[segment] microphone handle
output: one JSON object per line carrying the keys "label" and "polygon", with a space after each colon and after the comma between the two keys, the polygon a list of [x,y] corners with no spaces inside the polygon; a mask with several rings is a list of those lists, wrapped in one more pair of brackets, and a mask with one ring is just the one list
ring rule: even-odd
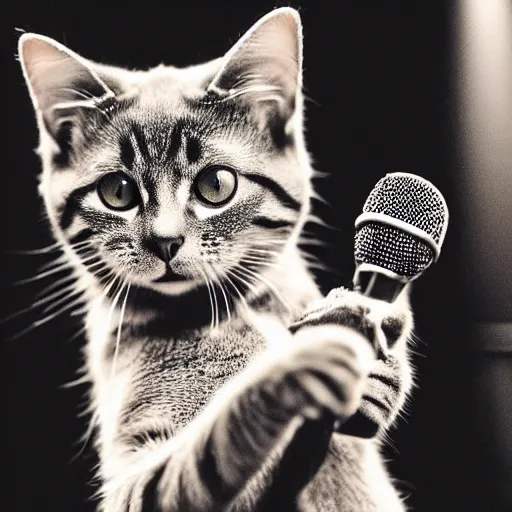
{"label": "microphone handle", "polygon": [[[375,270],[366,270],[356,269],[354,280],[354,290],[368,297],[390,303],[394,302],[408,282],[396,279]],[[373,420],[367,417],[358,410],[354,415],[345,422],[335,421],[333,425],[333,431],[356,437],[365,438],[371,438],[377,434],[379,427]],[[373,342],[375,347],[385,351],[384,349],[376,338]]]}
{"label": "microphone handle", "polygon": [[365,296],[390,303],[394,302],[405,286],[407,282],[394,279],[384,274],[374,270],[357,270],[354,279],[354,290]]}

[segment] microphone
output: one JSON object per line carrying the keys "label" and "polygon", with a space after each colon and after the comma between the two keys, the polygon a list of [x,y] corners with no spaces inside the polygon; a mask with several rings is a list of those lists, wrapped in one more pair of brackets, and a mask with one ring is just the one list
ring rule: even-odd
{"label": "microphone", "polygon": [[439,190],[427,180],[412,173],[389,173],[379,181],[369,195],[363,207],[363,213],[355,220],[355,256],[356,268],[353,280],[354,289],[364,295],[379,300],[392,303],[408,283],[418,278],[433,263],[438,260],[448,225],[449,213],[445,199]]}
{"label": "microphone", "polygon": [[[355,221],[356,234],[354,251],[356,268],[353,280],[355,290],[368,297],[381,301],[383,305],[393,303],[407,284],[421,276],[439,257],[448,226],[449,214],[445,199],[439,190],[429,181],[416,175],[405,173],[391,173],[382,178],[372,190],[363,207],[363,212]],[[355,414],[344,423],[334,422],[334,431],[362,438],[370,438],[377,434],[380,425],[359,409]],[[386,342],[377,328],[375,332],[374,345],[378,353],[387,356]],[[383,311],[376,313],[374,320],[379,324],[379,315]]]}
{"label": "microphone", "polygon": [[[372,190],[363,207],[363,212],[355,221],[356,228],[354,254],[356,266],[353,280],[354,290],[370,298],[380,301],[384,307],[378,307],[370,320],[378,324],[389,305],[395,301],[407,284],[421,276],[439,257],[448,226],[449,214],[446,202],[440,191],[429,181],[416,175],[407,173],[391,173],[382,178]],[[342,423],[334,418],[325,418],[316,428],[320,429],[329,424],[332,431],[363,438],[370,438],[377,433],[379,426],[361,411],[357,411],[348,421]],[[386,343],[376,328],[373,343],[377,353],[386,356]],[[316,320],[303,317],[290,326],[291,332],[295,332],[304,325],[317,325]]]}

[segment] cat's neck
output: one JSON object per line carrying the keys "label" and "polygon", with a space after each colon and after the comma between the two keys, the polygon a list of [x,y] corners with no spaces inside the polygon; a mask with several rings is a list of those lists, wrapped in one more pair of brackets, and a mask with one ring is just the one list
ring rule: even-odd
{"label": "cat's neck", "polygon": [[103,322],[105,330],[111,333],[121,325],[123,339],[144,336],[163,338],[186,337],[188,333],[216,327],[221,328],[224,322],[238,318],[243,320],[245,312],[249,309],[255,311],[272,311],[287,322],[299,314],[308,302],[319,298],[319,291],[297,247],[290,247],[279,256],[275,262],[260,269],[257,279],[246,279],[246,287],[237,282],[237,289],[217,287],[213,290],[205,284],[187,293],[175,296],[167,295],[134,285],[112,296],[106,296],[104,289],[97,286],[90,287],[89,310],[88,317],[93,319],[99,316],[107,319]]}

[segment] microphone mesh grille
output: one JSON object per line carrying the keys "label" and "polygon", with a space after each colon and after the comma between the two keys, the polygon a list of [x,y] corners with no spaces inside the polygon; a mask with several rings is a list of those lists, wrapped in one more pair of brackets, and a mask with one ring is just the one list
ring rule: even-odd
{"label": "microphone mesh grille", "polygon": [[413,278],[424,270],[433,259],[434,255],[432,249],[422,241],[394,227],[378,223],[371,222],[364,225],[355,233],[355,259],[359,262],[369,263],[389,270],[406,278]]}
{"label": "microphone mesh grille", "polygon": [[363,213],[382,213],[420,229],[432,237],[437,244],[442,243],[443,229],[447,220],[447,213],[446,204],[440,193],[428,182],[409,174],[394,173],[386,176],[379,181],[370,194],[363,207]]}

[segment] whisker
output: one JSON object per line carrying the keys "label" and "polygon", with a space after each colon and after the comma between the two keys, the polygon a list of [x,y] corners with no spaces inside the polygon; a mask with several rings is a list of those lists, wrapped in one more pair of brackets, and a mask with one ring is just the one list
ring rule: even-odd
{"label": "whisker", "polygon": [[[120,285],[118,290],[116,290],[114,298],[110,306],[107,318],[107,323],[106,327],[110,334],[112,315],[117,306],[117,303],[122,293],[124,287],[127,281],[123,281]],[[116,343],[113,357],[114,357],[110,375],[112,379],[114,367],[114,360],[116,356],[117,344],[117,336],[116,338]]]}
{"label": "whisker", "polygon": [[[311,199],[319,202],[328,207],[330,206],[330,203],[315,190],[314,189],[311,193]],[[313,171],[313,174],[312,179],[323,179],[327,177],[329,173],[321,173],[321,171]]]}
{"label": "whisker", "polygon": [[80,385],[83,384],[89,383],[91,380],[89,376],[85,375],[78,378],[68,382],[59,386],[59,389],[69,389]]}
{"label": "whisker", "polygon": [[110,270],[109,275],[108,273],[106,277],[112,275],[112,278],[108,281],[107,282],[99,298],[100,301],[103,301],[107,296],[110,291],[110,289],[114,286],[115,282],[119,279],[119,277],[114,271]]}
{"label": "whisker", "polygon": [[326,247],[329,245],[325,242],[314,238],[308,238],[300,235],[298,243],[300,245]]}
{"label": "whisker", "polygon": [[228,323],[230,323],[232,318],[231,312],[228,299],[227,297],[229,294],[229,292],[225,287],[221,279],[220,281],[220,278],[218,283],[222,294],[223,295],[226,306],[227,319]]}
{"label": "whisker", "polygon": [[[49,302],[62,296],[64,296],[53,304],[44,309],[42,313],[45,313],[59,305],[64,301],[69,299],[73,297],[77,293],[69,294],[69,292],[75,289],[76,286],[74,282],[73,284],[55,292],[46,297],[36,301],[29,306],[18,311],[1,319],[0,318],[0,323],[4,323],[14,319],[39,307],[44,305]],[[85,290],[77,290],[81,293]]]}
{"label": "whisker", "polygon": [[198,269],[202,274],[205,280],[209,296],[210,303],[212,316],[211,319],[210,330],[213,330],[214,324],[214,310],[212,294],[210,288],[210,284],[209,280],[207,276],[200,267],[197,267]]}
{"label": "whisker", "polygon": [[226,311],[228,319],[228,322],[231,322],[231,314],[227,297],[223,286],[222,281],[219,277],[214,268],[211,264],[210,268],[213,273],[217,278],[219,286],[219,287],[224,298],[224,299],[226,306]]}
{"label": "whisker", "polygon": [[48,286],[43,290],[35,295],[35,298],[38,299],[44,296],[45,296],[45,294],[66,283],[69,281],[75,281],[77,278],[77,276],[73,274],[63,277],[63,278],[56,281]]}
{"label": "whisker", "polygon": [[90,239],[86,239],[88,240],[84,240],[69,244],[70,247],[74,249],[80,248],[82,246],[88,246],[86,245],[94,246],[94,244],[92,240]]}
{"label": "whisker", "polygon": [[[120,316],[118,326],[116,340],[116,344],[113,359],[111,370],[111,376],[114,376],[115,372],[115,368],[120,344],[122,325],[124,318],[128,296],[130,289],[131,283],[127,283],[126,292],[124,298],[121,308]],[[123,283],[126,284],[126,281]]]}
{"label": "whisker", "polygon": [[[327,229],[336,231],[341,232],[340,228],[337,227],[329,224],[316,215],[312,214],[308,214],[306,218],[306,223],[308,223],[315,224]],[[313,234],[312,233],[307,231],[308,230],[303,230],[303,233],[309,234]],[[325,203],[325,201],[321,198],[319,199]]]}
{"label": "whisker", "polygon": [[8,250],[7,252],[14,254],[27,255],[38,255],[50,253],[63,248],[61,242],[56,242],[40,249],[20,250]]}
{"label": "whisker", "polygon": [[304,249],[299,249],[299,252],[302,257],[309,260],[313,260],[317,262],[320,262],[320,260],[316,255],[309,252]]}
{"label": "whisker", "polygon": [[268,262],[268,260],[264,259],[259,259],[243,257],[238,261],[248,263],[253,263],[264,266],[268,267],[277,268],[281,270],[285,267],[281,264],[273,262]]}
{"label": "whisker", "polygon": [[77,306],[83,302],[83,298],[79,297],[78,299],[68,304],[56,312],[42,319],[36,321],[30,326],[26,328],[14,335],[9,338],[12,341],[21,337],[31,331],[47,323],[55,318],[64,312],[72,308]]}
{"label": "whisker", "polygon": [[72,459],[73,462],[79,458],[82,454],[87,444],[91,438],[99,416],[99,414],[96,409],[92,415],[88,425],[86,431],[83,436],[83,441],[79,451]]}
{"label": "whisker", "polygon": [[[237,278],[236,274],[232,273],[230,269],[228,269],[227,268],[225,277],[230,283],[233,287],[239,296],[242,304],[249,312],[250,308],[245,298],[233,281],[229,276],[229,275],[233,276],[234,279],[238,279]],[[241,284],[244,284],[243,280]]]}
{"label": "whisker", "polygon": [[315,255],[310,253],[303,249],[299,249],[300,256],[305,260],[304,262],[306,266],[309,270],[314,269],[331,274],[341,278],[342,276],[340,272],[334,268],[329,266],[325,264]]}
{"label": "whisker", "polygon": [[[53,110],[66,109],[79,107],[95,109],[108,119],[110,119],[109,115],[105,111],[98,107],[97,102],[100,99],[86,91],[63,87],[58,90],[66,90],[82,97],[82,100],[66,100],[56,104],[52,108]],[[85,93],[87,92],[87,96]]]}
{"label": "whisker", "polygon": [[[246,94],[253,93],[272,92],[279,93],[281,90],[281,88],[276,86],[263,85],[252,85],[237,89],[230,93],[224,100],[233,99],[239,96]],[[277,101],[283,100],[279,94],[275,94],[270,96]]]}
{"label": "whisker", "polygon": [[120,277],[111,270],[109,274],[113,274],[113,277],[108,281],[107,282],[102,292],[99,297],[99,301],[102,302],[104,301],[110,291],[114,286]]}
{"label": "whisker", "polygon": [[255,296],[259,295],[259,291],[255,288],[253,284],[254,280],[250,281],[247,280],[247,275],[246,277],[243,273],[242,276],[238,275],[237,271],[239,271],[239,267],[232,267],[229,271],[230,273],[249,289],[250,289]]}
{"label": "whisker", "polygon": [[262,249],[261,249],[250,248],[246,250],[249,251],[253,253],[264,254],[273,256],[277,257],[281,256],[281,253],[274,251]]}
{"label": "whisker", "polygon": [[[83,326],[72,336],[68,339],[68,343],[69,342],[74,340],[87,330],[85,325],[81,325]],[[70,316],[78,316],[76,315],[70,314]]]}
{"label": "whisker", "polygon": [[268,236],[264,238],[260,236],[250,236],[249,239],[250,242],[256,244],[264,246],[268,246],[272,247],[278,245],[279,247],[279,245],[283,246],[290,242],[287,241],[289,240],[283,240],[279,239],[276,237],[272,238],[268,237]]}
{"label": "whisker", "polygon": [[248,236],[249,242],[256,243],[273,246],[278,245],[286,245],[290,241],[287,239],[283,239],[275,233],[267,233],[263,234],[259,233],[253,233]]}
{"label": "whisker", "polygon": [[72,299],[76,296],[83,294],[86,290],[81,290],[79,289],[74,292],[75,293],[67,294],[65,296],[58,300],[54,303],[47,306],[43,309],[43,314],[45,314],[51,311],[57,307],[64,302],[68,300]]}
{"label": "whisker", "polygon": [[213,298],[214,299],[215,311],[215,322],[214,329],[218,328],[220,324],[219,313],[219,307],[217,297],[213,280],[211,282]]}
{"label": "whisker", "polygon": [[68,262],[67,258],[63,255],[52,261],[42,265],[38,270],[40,271],[38,272],[49,270],[63,264],[64,262]]}
{"label": "whisker", "polygon": [[257,279],[258,279],[266,285],[269,286],[268,287],[282,304],[283,304],[289,313],[291,313],[291,308],[283,298],[275,286],[263,276],[252,271],[243,266],[239,266],[239,268],[253,275]]}
{"label": "whisker", "polygon": [[63,271],[63,270],[71,268],[71,262],[66,262],[52,269],[32,277],[20,280],[13,283],[13,285],[19,285],[26,284],[40,280],[46,277]]}
{"label": "whisker", "polygon": [[67,91],[81,96],[81,97],[85,99],[90,100],[96,98],[91,93],[85,90],[81,89],[77,89],[66,87],[60,87],[56,90],[65,91]]}
{"label": "whisker", "polygon": [[338,277],[342,277],[340,273],[335,269],[331,267],[325,265],[321,263],[306,261],[306,265],[308,269],[312,270],[313,269],[328,273],[333,274]]}

